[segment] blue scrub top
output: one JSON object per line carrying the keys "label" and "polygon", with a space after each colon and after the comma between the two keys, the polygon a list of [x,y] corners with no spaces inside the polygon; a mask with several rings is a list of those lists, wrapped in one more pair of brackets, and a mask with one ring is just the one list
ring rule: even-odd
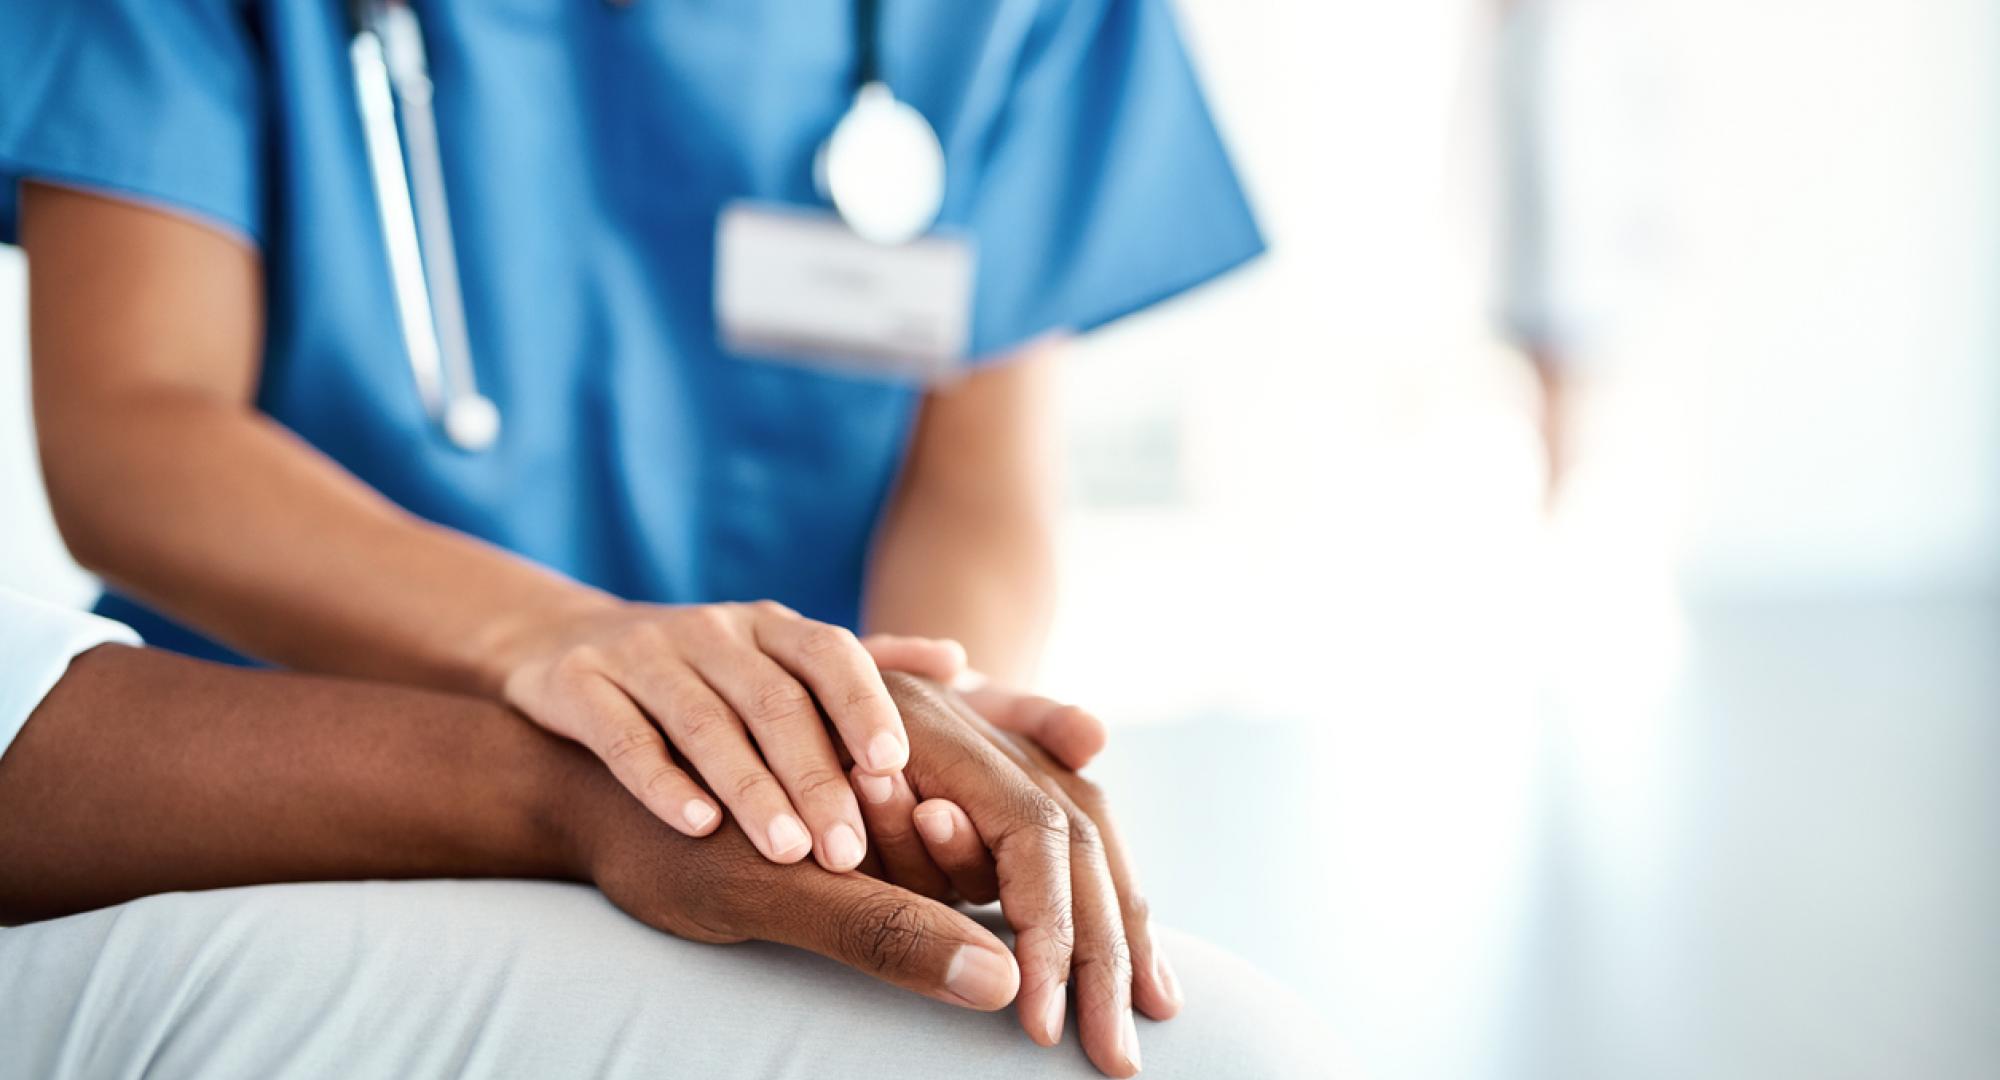
{"label": "blue scrub top", "polygon": [[[672,603],[774,598],[818,619],[856,626],[870,536],[903,459],[921,387],[733,357],[718,346],[712,272],[718,211],[738,197],[824,205],[812,182],[812,157],[852,99],[857,55],[854,5],[836,0],[420,0],[479,385],[505,416],[500,443],[487,454],[463,454],[440,437],[418,398],[402,343],[352,87],[342,0],[12,0],[0,9],[0,241],[15,237],[18,182],[31,177],[124,196],[236,232],[264,254],[268,327],[258,406],[399,505],[628,598]],[[975,356],[994,359],[1051,330],[1086,330],[1193,286],[1261,252],[1262,242],[1163,0],[885,0],[881,60],[885,80],[938,127],[950,170],[942,222],[971,232],[980,250],[973,328]],[[127,598],[109,594],[100,607],[165,647],[222,658],[226,651]]]}

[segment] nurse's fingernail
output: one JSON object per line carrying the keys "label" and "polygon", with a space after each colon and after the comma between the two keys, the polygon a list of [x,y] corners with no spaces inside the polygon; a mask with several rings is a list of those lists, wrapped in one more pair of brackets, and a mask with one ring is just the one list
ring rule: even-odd
{"label": "nurse's fingernail", "polygon": [[718,813],[712,806],[700,800],[688,800],[683,809],[684,816],[689,827],[697,832],[705,830],[716,818]]}
{"label": "nurse's fingernail", "polygon": [[881,804],[890,800],[894,793],[894,783],[890,777],[857,772],[856,781],[864,798],[872,804]]}
{"label": "nurse's fingernail", "polygon": [[861,862],[864,852],[859,836],[849,825],[843,823],[835,826],[827,832],[825,853],[831,868],[842,870],[852,869]]}
{"label": "nurse's fingernail", "polygon": [[996,1009],[1012,998],[1016,988],[1017,977],[1011,959],[974,945],[962,945],[953,956],[945,975],[946,988],[970,1006],[981,1009]]}
{"label": "nurse's fingernail", "polygon": [[873,772],[884,773],[899,770],[907,763],[907,749],[902,740],[893,733],[885,731],[874,737],[868,745],[868,766]]}
{"label": "nurse's fingernail", "polygon": [[914,818],[916,825],[926,840],[933,844],[942,845],[950,842],[955,832],[955,824],[953,816],[947,808],[940,806],[931,806],[915,811]]}
{"label": "nurse's fingernail", "polygon": [[769,825],[767,834],[771,852],[774,856],[787,857],[797,853],[802,853],[810,847],[810,837],[798,820],[788,815],[780,815]]}

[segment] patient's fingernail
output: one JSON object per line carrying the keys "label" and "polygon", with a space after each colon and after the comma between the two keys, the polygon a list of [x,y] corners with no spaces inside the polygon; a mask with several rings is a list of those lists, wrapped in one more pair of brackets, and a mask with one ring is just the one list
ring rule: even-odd
{"label": "patient's fingernail", "polygon": [[1054,988],[1044,1008],[1044,1030],[1051,1045],[1060,1040],[1066,1007],[1067,983],[1060,983]]}
{"label": "patient's fingernail", "polygon": [[1120,1038],[1122,1052],[1127,1061],[1135,1072],[1141,1068],[1141,1057],[1135,1021],[1129,1008],[1124,1014]]}
{"label": "patient's fingernail", "polygon": [[868,748],[868,767],[879,774],[899,770],[907,763],[907,750],[901,739],[891,732],[884,731],[870,741]]}
{"label": "patient's fingernail", "polygon": [[688,800],[683,809],[684,817],[690,828],[698,832],[707,828],[717,817],[717,812],[712,806],[700,800]]}
{"label": "patient's fingernail", "polygon": [[1162,950],[1156,944],[1154,956],[1155,979],[1157,984],[1176,1007],[1184,1003],[1184,996],[1173,967]]}
{"label": "patient's fingernail", "polygon": [[779,815],[769,826],[767,835],[771,853],[776,856],[787,856],[810,847],[810,838],[800,822],[789,815]]}
{"label": "patient's fingernail", "polygon": [[916,825],[926,840],[934,844],[942,845],[950,842],[955,832],[955,823],[949,810],[943,807],[928,807],[915,812],[914,817]]}
{"label": "patient's fingernail", "polygon": [[841,823],[829,830],[826,839],[826,856],[832,867],[838,869],[850,869],[859,864],[863,856],[863,846],[857,834],[849,825]]}
{"label": "patient's fingernail", "polygon": [[894,792],[894,785],[891,777],[861,773],[857,773],[856,778],[863,797],[872,804],[881,804],[889,801]]}
{"label": "patient's fingernail", "polygon": [[984,1009],[998,1008],[1006,1003],[1014,993],[1016,977],[1010,960],[978,946],[964,945],[957,950],[949,964],[945,977],[946,986],[952,993],[970,1005]]}

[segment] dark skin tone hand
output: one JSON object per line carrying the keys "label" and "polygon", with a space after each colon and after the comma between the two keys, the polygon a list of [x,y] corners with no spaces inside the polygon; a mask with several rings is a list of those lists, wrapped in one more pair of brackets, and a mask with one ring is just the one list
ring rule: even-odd
{"label": "dark skin tone hand", "polygon": [[948,880],[972,898],[997,894],[1019,940],[1014,954],[964,913],[891,882],[805,864],[772,865],[731,822],[707,838],[689,838],[657,820],[584,750],[488,703],[438,693],[347,680],[223,668],[152,651],[106,646],[79,657],[0,762],[0,922],[48,918],[166,891],[292,881],[445,876],[539,877],[593,882],[624,910],[652,927],[700,941],[770,940],[814,951],[894,984],[960,1006],[993,1011],[1020,997],[1024,1028],[1045,1044],[1059,1037],[1063,986],[1075,985],[1085,1052],[1108,1075],[1130,1076],[1139,1065],[1127,1007],[1135,993],[1149,1015],[1171,1015],[1179,996],[1155,965],[1125,862],[1099,821],[1101,805],[1073,774],[988,726],[932,683],[895,675],[890,686],[913,737],[907,784],[969,823],[948,843],[922,843],[903,828],[892,858],[912,867],[929,858],[930,886]]}
{"label": "dark skin tone hand", "polygon": [[[867,773],[853,773],[878,858],[896,881],[928,895],[984,903],[998,898],[1016,938],[1023,980],[1019,1009],[1023,1026],[1036,1041],[1051,1045],[1060,1037],[1067,990],[1073,990],[1082,1042],[1091,1060],[1110,1076],[1130,1075],[1140,1064],[1132,1007],[1162,1021],[1177,1014],[1183,1000],[1170,966],[1152,938],[1148,910],[1100,789],[1060,763],[1033,741],[988,725],[963,699],[922,678],[887,672],[884,680],[910,728],[926,732],[913,746],[905,784],[892,777],[887,799]],[[930,822],[951,820],[946,830]]]}

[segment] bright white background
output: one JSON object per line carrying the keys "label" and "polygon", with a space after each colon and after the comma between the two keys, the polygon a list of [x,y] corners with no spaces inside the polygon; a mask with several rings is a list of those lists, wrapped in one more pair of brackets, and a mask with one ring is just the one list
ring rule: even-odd
{"label": "bright white background", "polygon": [[[2000,1058],[1989,1020],[2000,990],[1995,796],[2000,498],[2000,11],[1987,0],[1556,0],[1548,4],[1558,297],[1592,317],[1578,467],[1548,515],[1526,374],[1489,330],[1490,11],[1465,0],[1181,0],[1184,25],[1274,246],[1261,265],[1086,342],[1068,370],[1071,503],[1064,527],[1065,601],[1045,674],[1052,689],[1099,708],[1119,726],[1105,780],[1119,793],[1163,915],[1246,952],[1319,1004],[1347,1054],[1382,1076],[1976,1075]],[[0,253],[0,582],[71,600],[88,590],[55,549],[27,454],[16,256]]]}
{"label": "bright white background", "polygon": [[[1570,268],[1559,292],[1620,316],[1592,363],[1602,387],[1586,421],[1586,459],[1564,521],[1597,562],[1618,560],[1621,587],[1649,558],[1699,592],[1930,591],[1991,587],[2000,569],[2000,373],[1992,298],[2000,276],[1996,8],[1982,0],[1554,0],[1554,35],[1557,231]],[[1234,682],[1240,663],[1205,664],[1218,635],[1189,629],[1227,615],[1246,654],[1322,645],[1329,622],[1372,640],[1379,602],[1406,611],[1405,588],[1456,593],[1452,562],[1485,559],[1516,536],[1539,493],[1513,372],[1486,338],[1477,227],[1485,8],[1459,0],[1393,4],[1315,0],[1183,2],[1186,24],[1274,242],[1268,261],[1239,279],[1094,341],[1075,373],[1073,438],[1085,453],[1116,442],[1103,425],[1133,414],[1138,447],[1155,417],[1180,430],[1182,503],[1148,510],[1078,509],[1065,637],[1051,674],[1100,700],[1129,691],[1138,664],[1158,663],[1145,682],[1177,698],[1202,676]],[[1621,264],[1593,234],[1635,228],[1646,251]],[[1186,618],[1153,617],[1167,603]]]}

